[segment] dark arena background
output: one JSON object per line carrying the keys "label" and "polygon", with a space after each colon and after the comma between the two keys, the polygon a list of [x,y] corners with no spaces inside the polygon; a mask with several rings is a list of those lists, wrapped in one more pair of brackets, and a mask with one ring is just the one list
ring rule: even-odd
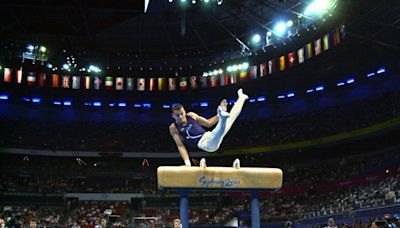
{"label": "dark arena background", "polygon": [[192,169],[198,169],[201,158],[205,158],[208,167],[232,167],[233,161],[238,158],[242,167],[280,168],[283,172],[283,188],[258,191],[260,224],[252,224],[250,192],[243,190],[189,190],[188,227],[397,227],[400,223],[400,0],[166,0],[96,1],[4,0],[0,4],[0,227],[136,227],[186,227],[173,221],[180,218],[180,190],[158,188],[157,171],[158,166],[174,166],[180,169],[184,164],[167,126],[174,122],[170,107],[177,103],[206,118],[216,115],[219,102],[225,97],[228,102],[228,112],[237,99],[236,91],[241,87],[249,97],[240,115],[216,152],[210,153],[188,147]]}

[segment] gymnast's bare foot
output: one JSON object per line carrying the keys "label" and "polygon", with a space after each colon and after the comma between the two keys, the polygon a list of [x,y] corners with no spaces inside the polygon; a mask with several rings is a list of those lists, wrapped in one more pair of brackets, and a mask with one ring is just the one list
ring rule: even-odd
{"label": "gymnast's bare foot", "polygon": [[233,164],[233,168],[239,169],[240,167],[240,161],[238,158],[234,160]]}
{"label": "gymnast's bare foot", "polygon": [[206,159],[204,158],[203,157],[200,161],[200,165],[198,165],[202,168],[206,168],[207,167],[206,163]]}
{"label": "gymnast's bare foot", "polygon": [[243,89],[241,87],[237,92],[240,99],[242,97],[246,100],[249,98],[248,95],[247,95],[243,93]]}

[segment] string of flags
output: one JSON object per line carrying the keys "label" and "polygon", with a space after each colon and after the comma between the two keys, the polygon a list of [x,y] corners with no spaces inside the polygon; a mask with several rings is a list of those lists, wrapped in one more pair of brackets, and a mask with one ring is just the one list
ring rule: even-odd
{"label": "string of flags", "polygon": [[250,66],[248,69],[237,72],[227,72],[220,74],[208,76],[162,77],[140,78],[116,76],[117,77],[109,76],[71,75],[55,73],[50,73],[24,72],[22,68],[18,69],[4,68],[3,83],[27,84],[28,86],[47,87],[55,88],[93,90],[142,91],[170,91],[206,88],[222,86],[226,86],[250,79],[253,80],[270,76],[278,72],[282,72],[295,66],[301,64],[341,43],[345,35],[344,26],[341,26],[335,29],[333,33],[329,33],[318,39],[309,43],[302,47],[285,55],[271,59],[260,64]]}

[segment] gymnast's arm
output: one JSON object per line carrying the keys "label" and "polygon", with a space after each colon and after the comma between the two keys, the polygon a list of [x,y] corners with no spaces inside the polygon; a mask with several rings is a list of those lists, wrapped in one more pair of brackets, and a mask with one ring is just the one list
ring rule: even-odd
{"label": "gymnast's arm", "polygon": [[190,116],[194,119],[199,122],[199,124],[203,126],[208,128],[211,127],[217,123],[219,119],[218,115],[216,115],[208,119],[205,118],[193,112],[190,112],[186,114]]}
{"label": "gymnast's arm", "polygon": [[187,150],[183,143],[181,138],[175,125],[173,124],[172,123],[169,127],[169,129],[170,133],[176,144],[178,150],[181,156],[184,161],[190,160],[189,157]]}

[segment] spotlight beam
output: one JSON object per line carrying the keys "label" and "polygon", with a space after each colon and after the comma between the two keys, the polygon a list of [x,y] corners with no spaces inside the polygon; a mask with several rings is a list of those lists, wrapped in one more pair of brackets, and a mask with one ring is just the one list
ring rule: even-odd
{"label": "spotlight beam", "polygon": [[[240,7],[248,11],[249,12],[248,16],[249,15],[257,25],[266,30],[277,36],[279,35],[272,29],[267,26],[273,23],[272,21],[271,21],[264,24],[258,20],[263,18],[258,15],[258,14],[251,9],[243,5],[244,6],[240,6],[237,4],[233,3],[236,7]],[[236,19],[237,19],[246,24],[251,26],[254,24],[251,24],[245,21],[236,15],[236,14],[229,11],[230,15]],[[272,8],[264,3],[262,3],[265,6]],[[253,15],[257,15],[257,17],[255,16]],[[260,1],[259,2],[261,3]]]}
{"label": "spotlight beam", "polygon": [[190,22],[190,26],[196,37],[200,42],[200,43],[203,47],[209,54],[210,50],[206,44],[205,42],[200,35],[198,31],[195,27],[192,22]]}
{"label": "spotlight beam", "polygon": [[208,13],[206,14],[210,17],[223,29],[234,39],[241,45],[241,47],[251,52],[250,48],[243,42],[224,25],[218,20],[214,17]]}
{"label": "spotlight beam", "polygon": [[165,21],[169,21],[165,18],[165,14],[163,14],[163,18],[162,23],[161,23],[165,34],[166,34],[167,39],[170,46],[172,56],[176,56],[176,50],[174,45],[171,39],[171,37],[166,26]]}
{"label": "spotlight beam", "polygon": [[148,6],[150,2],[150,0],[144,0],[144,13],[146,13],[148,8]]}
{"label": "spotlight beam", "polygon": [[[277,11],[282,12],[282,10],[293,14],[297,16],[301,16],[305,18],[310,20],[314,21],[316,20],[312,18],[295,11],[293,9],[302,4],[302,2],[301,1],[287,9],[286,9],[272,1],[268,1],[268,3],[272,5],[269,5],[264,2],[265,1],[257,0],[257,2],[267,7],[272,8],[272,9]],[[273,7],[270,6],[273,5]]]}

